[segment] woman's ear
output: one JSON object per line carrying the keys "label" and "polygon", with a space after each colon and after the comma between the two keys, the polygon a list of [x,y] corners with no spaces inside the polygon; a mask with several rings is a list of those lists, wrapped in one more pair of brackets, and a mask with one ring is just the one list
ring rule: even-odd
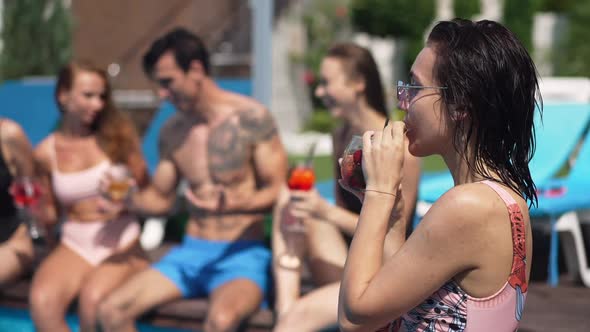
{"label": "woman's ear", "polygon": [[57,100],[59,104],[60,108],[63,108],[63,105],[67,104],[67,102],[69,98],[69,92],[62,89],[62,90],[59,91],[57,95]]}
{"label": "woman's ear", "polygon": [[353,84],[355,90],[357,94],[361,94],[365,92],[366,87],[366,83],[364,79],[357,78],[359,79],[354,79]]}

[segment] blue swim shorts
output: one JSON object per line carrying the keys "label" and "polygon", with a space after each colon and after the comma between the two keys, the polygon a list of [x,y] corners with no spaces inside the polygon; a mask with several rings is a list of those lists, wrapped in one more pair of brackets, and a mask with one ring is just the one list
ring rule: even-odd
{"label": "blue swim shorts", "polygon": [[271,253],[263,241],[237,241],[233,242],[205,240],[189,236],[185,236],[181,244],[172,248],[162,259],[151,266],[169,279],[179,288],[185,298],[202,297],[208,296],[211,292],[223,284],[235,279],[246,278],[258,285],[266,300],[269,289],[270,277]]}

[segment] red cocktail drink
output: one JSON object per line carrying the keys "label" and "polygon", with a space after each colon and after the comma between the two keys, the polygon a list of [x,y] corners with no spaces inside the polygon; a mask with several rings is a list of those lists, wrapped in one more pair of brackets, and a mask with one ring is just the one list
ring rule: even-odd
{"label": "red cocktail drink", "polygon": [[41,194],[41,190],[40,186],[31,179],[26,177],[15,179],[13,183],[10,188],[10,192],[13,197],[13,200],[16,206],[20,208],[26,208],[30,207],[39,201]]}
{"label": "red cocktail drink", "polygon": [[[284,233],[284,237],[286,249],[283,253],[278,256],[278,264],[284,268],[289,269],[298,269],[301,265],[301,259],[299,256],[297,248],[301,246],[301,242],[304,242],[305,234],[305,227],[302,220],[293,216],[288,213],[284,213],[282,220],[282,228]],[[309,162],[304,164],[293,167],[290,171],[287,183],[290,190],[310,191],[313,188],[315,180],[315,174]]]}
{"label": "red cocktail drink", "polygon": [[315,176],[314,172],[312,168],[307,166],[295,166],[290,172],[288,181],[288,185],[289,189],[294,190],[301,190],[306,191],[311,190],[314,184],[315,180]]}
{"label": "red cocktail drink", "polygon": [[362,168],[362,138],[359,136],[354,136],[345,150],[343,155],[340,167],[341,177],[345,185],[351,188],[359,190],[365,190],[366,185]]}

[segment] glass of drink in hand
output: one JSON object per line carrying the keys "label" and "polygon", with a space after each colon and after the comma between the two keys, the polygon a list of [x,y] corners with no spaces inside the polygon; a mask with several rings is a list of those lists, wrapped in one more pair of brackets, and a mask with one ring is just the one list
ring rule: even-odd
{"label": "glass of drink in hand", "polygon": [[[313,169],[310,165],[306,164],[300,164],[290,169],[289,176],[287,183],[290,190],[295,190],[308,191],[312,189],[315,181],[315,174]],[[296,218],[292,218],[291,222],[286,222],[286,227],[288,231],[295,232],[300,232],[304,231],[304,227],[302,221]]]}
{"label": "glass of drink in hand", "polygon": [[10,192],[13,197],[14,203],[18,208],[29,208],[38,202],[41,196],[41,192],[40,185],[36,182],[30,177],[26,176],[22,176],[14,179],[12,184],[10,188]]}
{"label": "glass of drink in hand", "polygon": [[[304,241],[305,233],[304,235],[305,229],[303,222],[298,218],[294,217],[287,213],[282,220],[283,225],[282,226],[285,232],[285,237],[286,251],[278,257],[278,264],[284,268],[291,269],[298,269],[301,265],[301,260],[296,253],[298,243]],[[309,162],[292,167],[289,173],[289,177],[287,183],[290,190],[297,190],[308,191],[313,188],[315,180],[315,173]]]}
{"label": "glass of drink in hand", "polygon": [[366,185],[362,168],[362,136],[353,136],[351,141],[346,148],[343,155],[340,167],[341,177],[345,185],[353,189],[361,191],[365,189]]}
{"label": "glass of drink in hand", "polygon": [[12,195],[15,206],[19,209],[21,216],[27,224],[30,236],[34,239],[38,239],[42,237],[42,231],[36,220],[31,213],[31,209],[38,203],[41,197],[42,193],[40,184],[31,177],[27,176],[21,176],[14,179],[9,190],[11,195]]}
{"label": "glass of drink in hand", "polygon": [[107,190],[108,195],[111,200],[117,202],[121,202],[128,197],[129,193],[131,189],[131,177],[129,169],[124,165],[120,164],[116,164],[109,169],[110,181]]}

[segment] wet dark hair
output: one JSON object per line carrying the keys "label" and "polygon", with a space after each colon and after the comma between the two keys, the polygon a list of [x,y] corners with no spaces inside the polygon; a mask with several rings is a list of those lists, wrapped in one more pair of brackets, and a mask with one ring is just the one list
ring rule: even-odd
{"label": "wet dark hair", "polygon": [[[528,165],[534,153],[535,147],[535,131],[533,119],[536,107],[542,116],[542,103],[538,83],[538,73],[529,53],[513,33],[499,23],[486,20],[475,22],[462,19],[439,22],[432,30],[427,41],[427,46],[432,46],[436,54],[434,76],[436,83],[447,88],[441,91],[442,101],[450,119],[464,119],[455,122],[456,128],[453,143],[457,151],[463,154],[472,170],[486,178],[491,178],[485,167],[497,173],[505,184],[520,194],[533,205],[537,204],[536,188],[531,176]],[[473,156],[470,160],[466,151],[473,147]],[[468,142],[461,152],[459,142]]]}
{"label": "wet dark hair", "polygon": [[383,88],[377,65],[372,55],[369,50],[353,43],[344,42],[335,44],[328,50],[326,57],[332,57],[338,59],[342,62],[342,66],[346,73],[349,79],[363,79],[365,83],[365,93],[368,104],[375,110],[386,117],[388,117]]}
{"label": "wet dark hair", "polygon": [[209,61],[209,54],[202,40],[196,35],[184,28],[177,27],[156,40],[152,44],[149,50],[143,55],[143,67],[144,71],[148,76],[152,76],[153,70],[156,63],[165,52],[172,51],[174,55],[177,65],[186,72],[190,67],[191,62],[194,60],[200,61],[207,76],[210,68]]}

